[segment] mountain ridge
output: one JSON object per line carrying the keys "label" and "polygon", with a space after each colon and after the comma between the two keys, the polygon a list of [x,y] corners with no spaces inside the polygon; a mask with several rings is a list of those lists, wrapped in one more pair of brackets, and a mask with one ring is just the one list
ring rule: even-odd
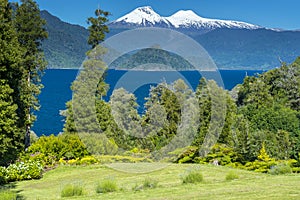
{"label": "mountain ridge", "polygon": [[[221,28],[216,28],[212,30],[202,30],[191,27],[186,29],[177,28],[176,30],[189,36],[200,44],[209,54],[220,69],[242,69],[265,70],[274,68],[280,66],[279,58],[286,63],[292,63],[300,54],[300,31],[289,31],[285,30],[264,28],[256,29],[243,29]],[[78,25],[74,25],[64,22],[46,11],[42,11],[41,15],[47,22],[46,28],[49,33],[49,38],[43,42],[42,46],[48,63],[48,68],[79,68],[85,58],[85,52],[91,48],[87,43],[88,30]],[[124,31],[137,28],[126,23],[116,26],[109,24],[110,32],[107,38]],[[145,24],[151,27],[151,24]]]}
{"label": "mountain ridge", "polygon": [[41,13],[41,17],[47,21],[45,28],[48,32],[48,38],[42,42],[42,48],[43,48],[48,65],[47,68],[79,68],[82,62],[85,58],[85,52],[90,49],[89,45],[87,44],[88,32],[85,28],[79,25],[75,25],[68,23],[64,22],[57,17],[52,15],[47,11],[42,9]]}
{"label": "mountain ridge", "polygon": [[192,10],[180,10],[170,16],[165,17],[160,15],[153,10],[151,6],[146,6],[142,7],[138,7],[129,13],[117,19],[109,24],[113,26],[120,25],[129,24],[130,27],[136,26],[137,27],[145,27],[145,26],[173,28],[176,29],[180,28],[187,29],[192,28],[201,30],[202,29],[212,30],[218,28],[223,28],[246,29],[254,29],[263,28],[263,27],[245,22],[229,20],[224,20],[204,18],[198,15]]}

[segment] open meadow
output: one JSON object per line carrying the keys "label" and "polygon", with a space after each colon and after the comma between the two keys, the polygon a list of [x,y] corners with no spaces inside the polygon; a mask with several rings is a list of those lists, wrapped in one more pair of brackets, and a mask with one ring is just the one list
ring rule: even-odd
{"label": "open meadow", "polygon": [[[10,191],[16,191],[19,199],[136,199],[235,199],[300,199],[300,174],[278,175],[265,174],[230,168],[221,166],[189,164],[172,164],[160,170],[147,173],[130,173],[118,171],[107,166],[97,164],[88,166],[61,166],[55,169],[45,173],[42,179],[19,182],[12,183]],[[199,169],[203,177],[203,181],[198,183],[194,183],[183,184],[182,178],[192,169]],[[99,193],[95,192],[98,185],[107,180],[116,183],[117,187],[115,192]],[[62,191],[66,186],[72,184],[82,189],[82,195],[62,198]],[[132,163],[125,166],[133,171],[135,169],[139,170],[144,163]],[[233,181],[228,178],[229,174],[234,176]],[[2,199],[6,195],[2,191]],[[148,181],[148,187],[144,185]]]}

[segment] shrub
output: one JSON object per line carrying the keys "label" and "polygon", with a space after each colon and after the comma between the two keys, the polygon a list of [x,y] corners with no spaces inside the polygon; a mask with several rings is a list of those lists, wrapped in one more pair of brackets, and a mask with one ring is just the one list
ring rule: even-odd
{"label": "shrub", "polygon": [[80,133],[80,138],[87,148],[88,152],[92,154],[93,155],[114,155],[118,153],[118,147],[116,143],[115,143],[113,139],[108,139],[104,134],[90,133]]}
{"label": "shrub", "polygon": [[48,136],[42,136],[34,143],[28,148],[28,153],[20,159],[25,160],[37,160],[44,164],[48,166],[52,166],[62,158],[67,157],[65,158],[70,159],[81,158],[89,154],[84,145],[81,141],[78,135],[74,134],[65,134],[57,136],[52,135]]}
{"label": "shrub", "polygon": [[25,180],[38,179],[42,177],[43,167],[39,162],[31,161],[30,160],[26,162],[18,162],[14,164],[9,165],[6,169],[7,176],[7,180],[8,182],[19,181]]}
{"label": "shrub", "polygon": [[199,149],[199,147],[192,146],[188,146],[188,147],[177,149],[172,152],[171,152],[168,154],[172,156],[171,160],[174,162],[179,163],[189,163],[194,162],[194,158],[195,158]]}
{"label": "shrub", "polygon": [[62,141],[65,145],[63,151],[66,153],[62,156],[69,158],[67,159],[82,158],[85,156],[89,155],[89,153],[86,148],[85,144],[82,142],[80,137],[76,134],[63,134],[59,136],[58,136]]}
{"label": "shrub", "polygon": [[83,195],[83,187],[81,185],[75,184],[68,184],[64,186],[61,192],[61,197],[66,197],[79,196]]}
{"label": "shrub", "polygon": [[293,167],[292,169],[293,173],[300,173],[300,167]]}
{"label": "shrub", "polygon": [[229,172],[226,176],[225,180],[226,179],[227,181],[236,180],[234,179],[239,179],[239,177],[236,173],[232,172]]}
{"label": "shrub", "polygon": [[145,157],[143,158],[147,157],[151,157],[150,152],[150,150],[148,149],[143,149],[135,147],[129,151],[126,151],[122,153],[122,155],[127,156],[142,158]]}
{"label": "shrub", "polygon": [[96,156],[97,160],[101,163],[113,163],[118,162],[131,163],[148,162],[154,162],[151,159],[147,158],[141,158],[129,156],[113,155],[114,156],[108,155],[103,155],[99,156]]}
{"label": "shrub", "polygon": [[87,156],[85,157],[80,160],[80,164],[83,165],[87,165],[94,164],[98,162],[96,158],[92,156]]}
{"label": "shrub", "polygon": [[71,159],[66,162],[70,165],[77,165],[79,162],[79,158],[75,158],[77,159]]}
{"label": "shrub", "polygon": [[99,193],[106,193],[113,192],[118,190],[117,184],[114,180],[108,179],[105,180],[99,183],[98,184],[96,188],[96,192]]}
{"label": "shrub", "polygon": [[199,169],[193,169],[189,171],[182,177],[182,180],[183,184],[190,183],[196,183],[203,182],[203,176]]}
{"label": "shrub", "polygon": [[234,165],[232,164],[238,162],[239,158],[239,155],[235,152],[233,148],[229,147],[224,144],[215,144],[212,148],[210,152],[208,153],[206,157],[197,157],[193,160],[197,163],[205,164],[208,163],[213,163],[213,161],[217,160],[219,165],[226,166]]}
{"label": "shrub", "polygon": [[271,168],[269,173],[273,175],[277,175],[284,174],[292,173],[292,169],[289,165],[285,163],[280,163],[282,164],[279,164],[275,166],[274,166]]}

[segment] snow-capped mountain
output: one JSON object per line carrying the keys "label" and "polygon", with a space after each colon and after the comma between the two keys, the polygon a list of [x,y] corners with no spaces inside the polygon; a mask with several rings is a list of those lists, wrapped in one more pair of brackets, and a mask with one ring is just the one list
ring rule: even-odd
{"label": "snow-capped mountain", "polygon": [[164,17],[157,14],[150,6],[141,7],[137,8],[131,12],[120,18],[116,20],[111,23],[112,26],[116,26],[121,25],[119,26],[140,27],[162,27],[186,29],[192,29],[211,30],[219,28],[246,29],[257,29],[262,27],[255,25],[243,22],[227,20],[221,20],[204,18],[199,16],[191,10],[181,10],[172,15],[168,17]]}
{"label": "snow-capped mountain", "polygon": [[131,12],[111,23],[114,24],[125,24],[139,26],[157,26],[170,27],[171,25],[169,21],[166,18],[162,17],[158,14],[149,6],[144,6],[146,7],[141,7],[137,8]]}

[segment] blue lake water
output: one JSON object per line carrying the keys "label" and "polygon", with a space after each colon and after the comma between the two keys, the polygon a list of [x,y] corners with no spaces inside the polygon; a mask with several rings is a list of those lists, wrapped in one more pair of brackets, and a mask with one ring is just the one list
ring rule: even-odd
{"label": "blue lake water", "polygon": [[[63,69],[47,69],[42,79],[42,83],[44,87],[39,97],[41,108],[36,114],[38,120],[34,123],[33,130],[38,136],[43,135],[57,134],[62,131],[64,119],[58,112],[65,109],[65,103],[72,99],[72,92],[70,88],[71,84],[76,78],[79,70]],[[148,96],[150,85],[154,85],[159,82],[165,81],[170,83],[179,78],[185,79],[191,87],[195,90],[199,82],[201,75],[196,71],[168,72],[149,72],[139,71],[133,72],[112,70],[108,70],[105,81],[110,85],[110,89],[105,100],[108,100],[114,88],[123,87],[136,95],[138,104],[140,105],[139,112],[143,111],[144,98]],[[224,84],[224,88],[230,90],[238,84],[243,82],[245,75],[252,76],[263,71],[227,70],[220,70],[221,77]],[[209,74],[201,74],[206,77],[216,77],[216,74],[207,73]],[[221,81],[219,85],[222,85]]]}

